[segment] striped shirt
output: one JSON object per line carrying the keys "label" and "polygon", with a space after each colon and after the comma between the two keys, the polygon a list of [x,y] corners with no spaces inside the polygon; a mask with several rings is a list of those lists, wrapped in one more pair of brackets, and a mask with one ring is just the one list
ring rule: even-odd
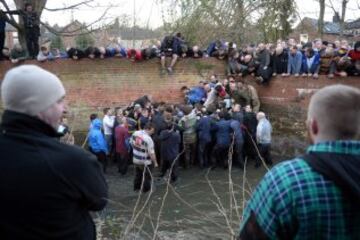
{"label": "striped shirt", "polygon": [[151,165],[152,163],[150,155],[155,153],[154,147],[154,143],[152,139],[147,133],[146,131],[142,130],[134,132],[134,133],[131,138],[130,142],[133,148],[133,162],[134,164],[143,165]]}

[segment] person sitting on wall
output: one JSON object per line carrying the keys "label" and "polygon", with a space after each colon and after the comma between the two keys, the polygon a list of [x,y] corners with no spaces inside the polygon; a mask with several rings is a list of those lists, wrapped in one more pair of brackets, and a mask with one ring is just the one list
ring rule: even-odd
{"label": "person sitting on wall", "polygon": [[67,50],[67,54],[69,58],[75,60],[79,60],[85,57],[86,56],[85,54],[82,50],[75,48],[72,47]]}
{"label": "person sitting on wall", "polygon": [[158,57],[160,57],[160,49],[155,45],[151,45],[153,46],[150,46],[141,50],[141,54],[144,60],[147,60],[152,59]]}
{"label": "person sitting on wall", "polygon": [[113,47],[107,47],[106,50],[107,55],[108,53],[107,57],[116,57],[120,58],[127,57],[127,52],[125,48],[120,46],[117,46]]}
{"label": "person sitting on wall", "polygon": [[218,40],[215,41],[210,43],[206,51],[206,56],[209,57],[215,57],[222,60],[223,59],[224,59],[226,55],[226,51],[227,47],[224,41]]}
{"label": "person sitting on wall", "polygon": [[142,54],[140,50],[134,49],[128,49],[127,51],[127,55],[128,59],[131,59],[129,60],[133,62],[137,61],[141,61],[142,59]]}
{"label": "person sitting on wall", "polygon": [[27,51],[24,49],[22,47],[18,42],[17,44],[15,44],[13,49],[11,51],[10,55],[10,59],[12,63],[16,64],[20,62],[25,61],[28,57]]}
{"label": "person sitting on wall", "polygon": [[335,76],[336,75],[342,77],[346,77],[347,75],[347,71],[350,67],[351,69],[351,59],[348,55],[348,52],[344,45],[339,50],[335,52],[334,62],[336,66]]}
{"label": "person sitting on wall", "polygon": [[187,57],[194,58],[201,58],[203,57],[203,53],[200,49],[199,46],[196,45],[191,48],[189,48],[186,54],[187,54]]}
{"label": "person sitting on wall", "polygon": [[299,51],[297,46],[291,46],[289,50],[288,57],[288,63],[287,72],[286,76],[295,75],[293,76],[298,77],[300,73],[301,69],[302,61],[302,53]]}
{"label": "person sitting on wall", "polygon": [[348,74],[354,76],[359,76],[360,74],[360,41],[357,41],[354,46],[354,49],[350,50],[348,55],[351,60],[352,65],[348,68]]}
{"label": "person sitting on wall", "polygon": [[55,58],[52,53],[53,52],[51,52],[46,48],[48,47],[42,46],[40,49],[39,53],[37,57],[37,61],[42,62],[44,62],[48,60],[54,60]]}
{"label": "person sitting on wall", "polygon": [[280,45],[281,46],[277,46],[273,55],[272,54],[273,64],[273,76],[277,76],[278,74],[282,76],[284,76],[287,74],[288,58],[288,54],[286,50]]}
{"label": "person sitting on wall", "polygon": [[100,52],[98,48],[91,46],[87,48],[86,48],[85,52],[85,56],[90,59],[92,59],[99,58],[100,56]]}
{"label": "person sitting on wall", "polygon": [[256,73],[257,79],[260,83],[265,84],[267,84],[270,80],[272,76],[272,68],[270,64],[271,62],[271,58],[269,50],[266,47],[264,43],[260,43],[258,46],[256,57],[257,68]]}
{"label": "person sitting on wall", "polygon": [[314,51],[314,49],[310,48],[306,48],[302,60],[302,76],[304,77],[308,76],[309,77],[317,78],[320,76],[318,75],[320,68],[320,55],[319,51]]}
{"label": "person sitting on wall", "polygon": [[327,74],[328,78],[333,78],[336,70],[336,64],[334,60],[335,56],[335,50],[333,46],[333,45],[328,44],[328,45],[324,52],[323,51],[323,55],[320,56],[320,73]]}
{"label": "person sitting on wall", "polygon": [[255,76],[256,72],[256,63],[252,55],[248,54],[241,58],[241,62],[240,62],[242,66],[241,67],[240,72],[238,75],[243,77],[247,75]]}
{"label": "person sitting on wall", "polygon": [[[161,47],[160,56],[161,54],[161,73],[164,74],[165,70],[166,69],[167,70],[169,74],[173,73],[173,68],[175,65],[179,56],[179,54],[180,44],[184,42],[181,33],[178,33],[174,36],[166,36],[162,42]],[[166,68],[166,57],[171,57],[172,59],[170,65]]]}

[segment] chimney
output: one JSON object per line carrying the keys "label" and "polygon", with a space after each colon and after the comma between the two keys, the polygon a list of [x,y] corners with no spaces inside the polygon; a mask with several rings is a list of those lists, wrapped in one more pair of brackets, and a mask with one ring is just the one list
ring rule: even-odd
{"label": "chimney", "polygon": [[333,23],[340,23],[340,17],[338,12],[335,12],[335,15],[333,17]]}

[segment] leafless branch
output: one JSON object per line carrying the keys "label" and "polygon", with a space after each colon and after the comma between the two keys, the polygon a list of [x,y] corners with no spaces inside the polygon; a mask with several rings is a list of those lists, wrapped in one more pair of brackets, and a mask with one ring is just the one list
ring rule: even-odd
{"label": "leafless branch", "polygon": [[[16,21],[13,16],[14,15],[9,14],[9,16],[5,14],[4,13],[7,22],[19,30],[20,28],[20,26]],[[10,9],[8,5],[5,0],[0,0],[0,4],[1,2],[4,7],[5,7],[6,11],[10,11]]]}
{"label": "leafless branch", "polygon": [[108,7],[100,17],[96,20],[88,24],[74,30],[70,31],[58,31],[46,23],[42,22],[40,23],[52,33],[56,35],[67,36],[74,36],[92,33],[100,29],[100,27],[95,29],[88,30],[88,28],[89,28],[95,24],[105,19],[105,17],[111,7]]}
{"label": "leafless branch", "polygon": [[83,5],[87,5],[95,0],[87,0],[76,4],[75,4],[68,6],[66,6],[62,8],[46,8],[45,6],[44,10],[56,12],[54,11],[60,11],[69,10],[76,9],[81,6]]}

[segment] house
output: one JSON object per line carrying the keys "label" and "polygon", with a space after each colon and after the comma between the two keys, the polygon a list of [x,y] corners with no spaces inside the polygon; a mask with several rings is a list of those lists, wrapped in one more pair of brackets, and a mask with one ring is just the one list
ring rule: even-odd
{"label": "house", "polygon": [[[295,28],[292,33],[289,37],[293,38],[298,39],[302,36],[308,34],[309,41],[320,37],[318,31],[318,19],[308,18],[310,17],[305,17]],[[324,21],[323,32],[322,40],[332,41],[339,40],[340,36],[341,29],[338,17],[334,16],[332,22]],[[354,36],[352,33],[353,29],[352,25],[348,25],[351,23],[345,23],[345,28],[344,33],[342,38],[344,38],[350,41],[354,41]]]}
{"label": "house", "polygon": [[349,35],[353,35],[355,37],[359,37],[360,35],[360,18],[357,19],[357,20],[346,23],[344,33]]}
{"label": "house", "polygon": [[[60,32],[61,32],[63,40],[63,43],[65,47],[72,47],[76,46],[76,37],[81,34],[88,32],[89,32],[85,25],[76,20],[74,21],[62,28]],[[92,37],[94,37],[93,34],[90,33]]]}

